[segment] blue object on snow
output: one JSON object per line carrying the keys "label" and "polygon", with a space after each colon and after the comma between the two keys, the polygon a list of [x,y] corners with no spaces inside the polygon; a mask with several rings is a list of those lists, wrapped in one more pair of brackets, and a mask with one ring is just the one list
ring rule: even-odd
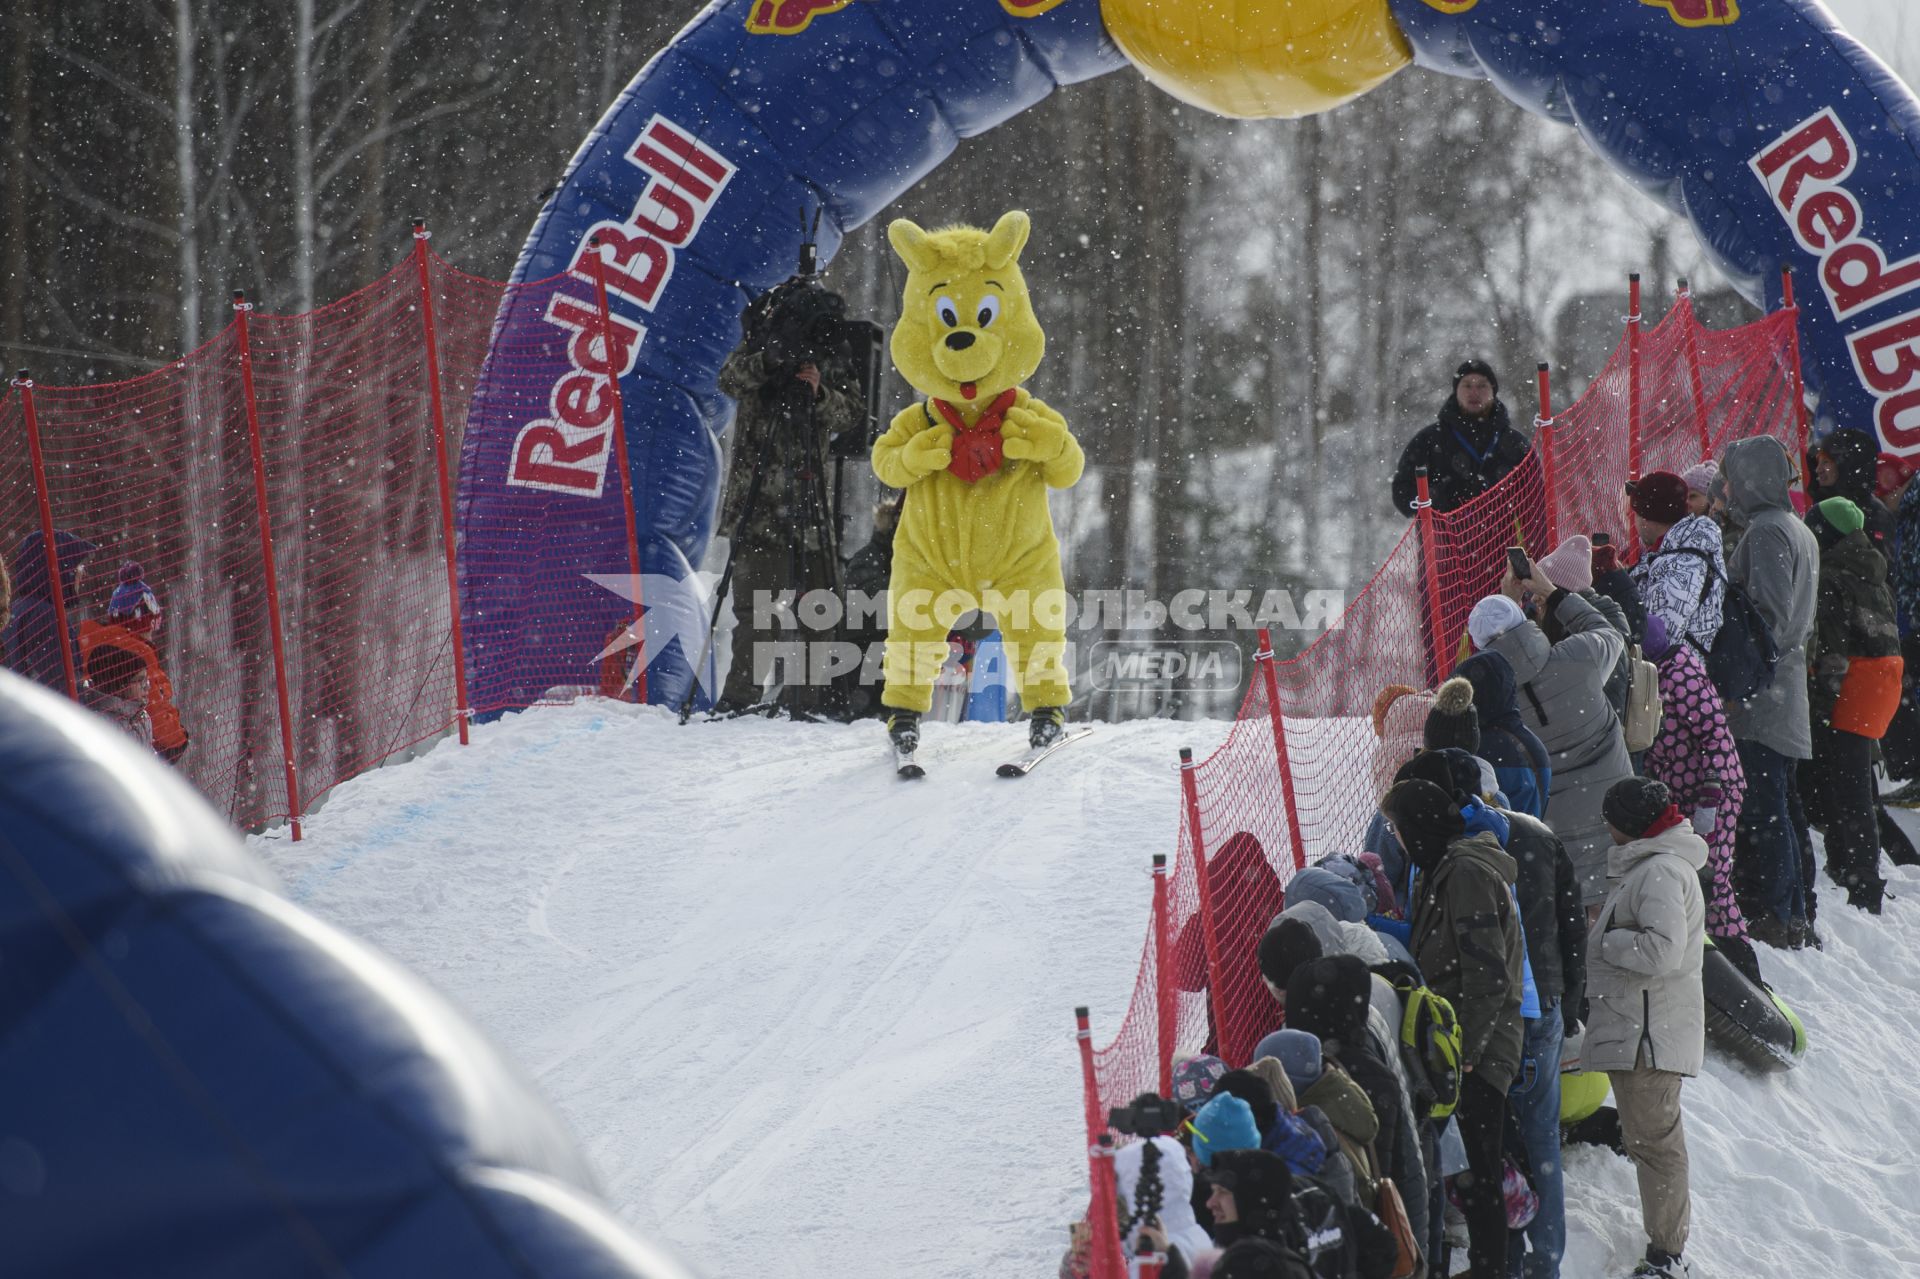
{"label": "blue object on snow", "polygon": [[1008,688],[1010,677],[1001,633],[996,630],[989,633],[976,647],[971,675],[970,690],[964,718],[969,721],[1005,723],[1008,717]]}
{"label": "blue object on snow", "polygon": [[0,1130],[0,1232],[8,1274],[256,1279],[261,1276],[684,1279],[684,1269],[632,1236],[593,1196],[588,1168],[559,1121],[512,1067],[440,997],[385,956],[287,903],[271,875],[184,782],[121,730],[33,683],[0,672],[0,1073],[8,1115]]}

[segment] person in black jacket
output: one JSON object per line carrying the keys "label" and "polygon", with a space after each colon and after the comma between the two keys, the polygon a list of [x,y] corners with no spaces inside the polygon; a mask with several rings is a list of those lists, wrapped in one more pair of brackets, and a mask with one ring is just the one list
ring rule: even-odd
{"label": "person in black jacket", "polygon": [[1830,431],[1808,450],[1808,509],[1803,519],[1818,534],[1821,520],[1815,510],[1822,501],[1832,497],[1844,497],[1856,503],[1864,517],[1866,534],[1873,549],[1890,558],[1893,552],[1895,520],[1891,511],[1876,497],[1877,441],[1869,432],[1839,427]]}
{"label": "person in black jacket", "polygon": [[1452,393],[1440,409],[1437,421],[1419,431],[1404,448],[1391,486],[1394,505],[1403,515],[1414,516],[1417,496],[1416,468],[1426,467],[1434,512],[1442,513],[1454,510],[1492,487],[1529,456],[1530,438],[1512,427],[1506,406],[1498,398],[1498,379],[1491,367],[1480,359],[1470,359],[1457,368]]}

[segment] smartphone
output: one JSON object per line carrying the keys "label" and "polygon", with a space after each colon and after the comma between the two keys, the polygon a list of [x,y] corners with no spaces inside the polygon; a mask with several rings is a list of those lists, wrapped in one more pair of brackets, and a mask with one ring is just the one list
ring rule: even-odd
{"label": "smartphone", "polygon": [[1508,547],[1507,552],[1509,568],[1516,581],[1527,581],[1531,576],[1531,566],[1523,548],[1517,547]]}
{"label": "smartphone", "polygon": [[1602,547],[1611,545],[1611,537],[1609,533],[1603,532],[1595,532],[1590,535],[1590,542],[1593,547]]}

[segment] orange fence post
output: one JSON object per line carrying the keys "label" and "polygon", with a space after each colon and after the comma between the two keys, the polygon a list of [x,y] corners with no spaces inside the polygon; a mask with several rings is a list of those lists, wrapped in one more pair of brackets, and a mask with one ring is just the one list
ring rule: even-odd
{"label": "orange fence post", "polygon": [[1171,952],[1167,855],[1157,852],[1152,859],[1153,891],[1153,934],[1155,953],[1158,1079],[1158,1093],[1164,1097],[1171,1097],[1174,1042],[1176,1034],[1176,985]]}
{"label": "orange fence post", "polygon": [[1630,448],[1629,479],[1637,480],[1642,474],[1643,450],[1641,398],[1642,363],[1641,358],[1641,276],[1633,272],[1630,276],[1630,296],[1629,313],[1626,318],[1629,347],[1629,426]]}
{"label": "orange fence post", "polygon": [[245,413],[247,422],[257,511],[260,528],[270,636],[274,665],[287,798],[293,841],[301,840],[300,807],[280,602],[261,432],[259,423],[250,348],[249,316],[253,308],[241,290],[235,290],[232,297],[236,320]]}
{"label": "orange fence post", "polygon": [[1429,664],[1428,685],[1437,685],[1445,668],[1442,656],[1440,629],[1441,600],[1436,526],[1432,506],[1427,468],[1420,467],[1415,470],[1417,491],[1414,505],[1420,522],[1426,604],[1423,610],[1422,625],[1426,634]]}
{"label": "orange fence post", "polygon": [[55,612],[55,622],[63,672],[69,697],[78,702],[78,680],[59,560],[48,482],[34,396],[34,384],[27,369],[21,369],[10,385],[21,393],[24,418],[44,549]]}
{"label": "orange fence post", "polygon": [[460,744],[468,745],[470,712],[464,660],[464,651],[455,539],[453,529],[453,507],[443,406],[440,369],[427,242],[430,237],[422,218],[413,218],[412,226],[420,290],[426,365],[435,455],[435,474],[440,498],[444,550],[448,589],[455,685],[455,711]]}
{"label": "orange fence post", "polygon": [[1705,395],[1699,343],[1700,325],[1694,307],[1689,280],[1682,276],[1678,282],[1678,296],[1687,302],[1688,333],[1685,348],[1700,447],[1700,461],[1712,458],[1712,440]]}
{"label": "orange fence post", "polygon": [[1100,1104],[1092,1050],[1089,1009],[1083,1006],[1075,1009],[1076,1033],[1083,1074],[1083,1099],[1089,1144],[1089,1168],[1091,1187],[1090,1225],[1092,1273],[1094,1279],[1125,1279],[1126,1271],[1118,1233],[1117,1194],[1113,1163],[1113,1145]]}
{"label": "orange fence post", "polygon": [[643,606],[641,583],[641,557],[624,419],[623,393],[613,355],[613,331],[606,281],[606,265],[599,236],[594,236],[588,243],[593,252],[589,260],[594,263],[593,276],[613,411],[615,456],[620,478],[626,525],[630,578],[634,593],[634,627],[638,641],[633,658],[636,664],[634,701],[644,704],[647,700],[647,666],[650,656],[644,644]]}
{"label": "orange fence post", "polygon": [[1556,464],[1554,448],[1554,420],[1550,388],[1550,368],[1548,362],[1537,362],[1536,375],[1539,405],[1534,424],[1536,437],[1540,442],[1545,497],[1546,543],[1549,548],[1559,546],[1558,529],[1557,486]]}
{"label": "orange fence post", "polygon": [[1255,655],[1255,662],[1262,673],[1273,732],[1285,814],[1287,822],[1295,870],[1305,867],[1304,836],[1299,819],[1282,710],[1279,697],[1275,659],[1268,628],[1258,630],[1259,648]]}
{"label": "orange fence post", "polygon": [[1805,460],[1809,445],[1809,430],[1805,404],[1804,384],[1799,325],[1799,312],[1795,298],[1795,289],[1791,264],[1782,266],[1783,308],[1793,314],[1794,331],[1791,343],[1791,391],[1797,442],[1794,464],[1801,471],[1802,491],[1810,491],[1811,478],[1805,474]]}
{"label": "orange fence post", "polygon": [[1226,1009],[1222,1003],[1224,989],[1206,851],[1197,792],[1194,762],[1191,749],[1182,747],[1179,752],[1183,793],[1188,824],[1191,832],[1203,938],[1208,968],[1209,1005],[1213,1013],[1215,1045],[1224,1045],[1227,1035]]}

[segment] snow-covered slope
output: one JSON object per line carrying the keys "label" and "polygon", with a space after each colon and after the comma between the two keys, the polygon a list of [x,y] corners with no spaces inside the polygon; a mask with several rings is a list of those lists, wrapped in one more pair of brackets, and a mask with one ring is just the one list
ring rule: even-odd
{"label": "snow-covered slope", "polygon": [[[306,841],[255,840],[301,904],[381,945],[446,990],[533,1075],[577,1129],[618,1212],[712,1277],[1049,1275],[1086,1190],[1072,1006],[1092,1004],[1098,1041],[1111,1038],[1130,993],[1149,915],[1151,853],[1172,851],[1177,817],[1176,749],[1210,750],[1226,726],[1155,721],[1101,727],[1022,782],[995,779],[991,766],[1021,742],[1017,727],[932,725],[923,753],[933,776],[915,785],[893,779],[877,728],[738,721],[681,727],[660,712],[597,702],[513,716],[413,762],[348,782],[308,824]],[[1769,974],[1807,1022],[1814,1049],[1797,1072],[1759,1081],[1716,1061],[1684,1094],[1695,1175],[1695,1265],[1714,1276],[1920,1275],[1920,874],[1900,870],[1887,916],[1870,921],[1826,900],[1826,953],[1766,959]],[[1608,1152],[1571,1154],[1572,1279],[1624,1274],[1642,1245],[1631,1167]]]}

